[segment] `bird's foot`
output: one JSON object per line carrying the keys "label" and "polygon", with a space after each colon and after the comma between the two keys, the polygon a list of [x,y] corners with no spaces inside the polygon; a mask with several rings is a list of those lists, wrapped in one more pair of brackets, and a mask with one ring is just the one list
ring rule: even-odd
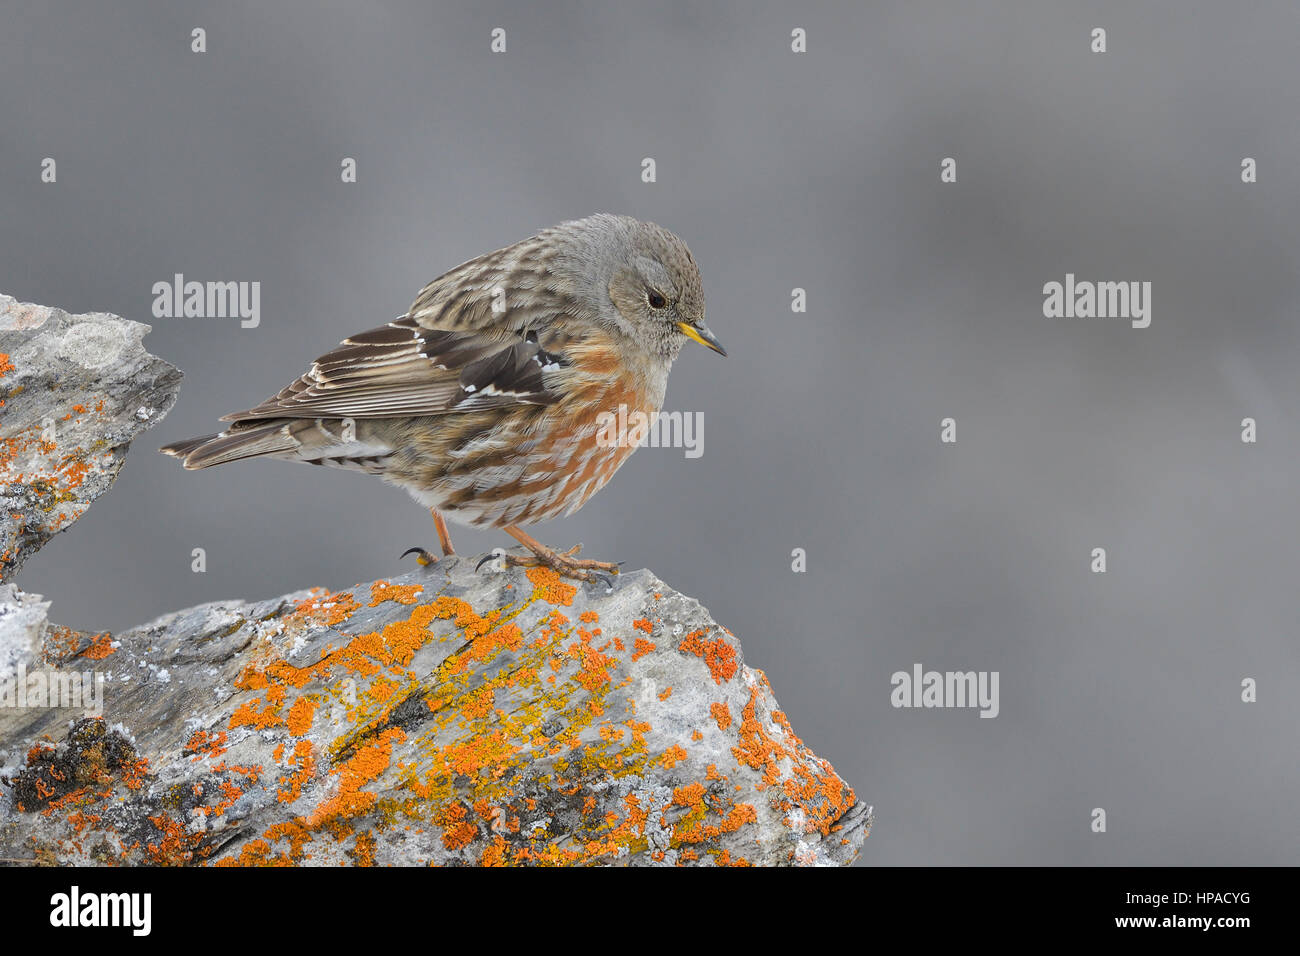
{"label": "bird's foot", "polygon": [[[431,509],[443,556],[454,556],[456,553],[452,544],[446,522],[441,513],[436,509]],[[438,563],[439,558],[423,547],[413,547],[404,552],[400,557],[403,558],[414,553],[420,566],[427,567]]]}
{"label": "bird's foot", "polygon": [[480,561],[479,567],[491,559],[500,559],[506,567],[546,567],[564,576],[580,580],[603,583],[608,587],[613,587],[613,577],[619,574],[621,564],[575,557],[583,547],[579,543],[563,553],[537,543],[535,548],[531,543],[528,547],[531,554],[522,556],[499,550],[488,555]]}
{"label": "bird's foot", "polygon": [[426,549],[422,547],[413,547],[402,553],[399,560],[415,553],[417,562],[420,566],[425,567],[438,563],[439,558],[431,553]]}

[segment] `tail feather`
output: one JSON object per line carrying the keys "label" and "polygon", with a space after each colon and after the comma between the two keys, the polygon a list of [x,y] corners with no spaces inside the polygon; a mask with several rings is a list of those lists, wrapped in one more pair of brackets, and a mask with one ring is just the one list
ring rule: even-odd
{"label": "tail feather", "polygon": [[159,450],[163,453],[181,459],[186,470],[195,470],[242,459],[295,452],[299,444],[289,435],[283,421],[236,429],[218,434],[198,437],[164,446]]}
{"label": "tail feather", "polygon": [[195,470],[238,460],[259,457],[273,457],[381,474],[393,448],[392,441],[384,434],[381,420],[358,422],[352,419],[316,419],[243,420],[235,423],[222,433],[198,437],[170,444],[160,449],[162,453],[181,459],[186,469]]}

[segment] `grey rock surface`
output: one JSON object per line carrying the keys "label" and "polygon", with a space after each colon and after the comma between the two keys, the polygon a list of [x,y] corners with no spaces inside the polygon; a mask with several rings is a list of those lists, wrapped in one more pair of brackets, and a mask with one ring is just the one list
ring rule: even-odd
{"label": "grey rock surface", "polygon": [[83,514],[92,500],[107,491],[118,475],[131,439],[162,418],[175,402],[181,372],[147,352],[140,342],[150,327],[103,313],[72,315],[55,308],[21,303],[0,294],[0,581],[10,581],[29,555]]}

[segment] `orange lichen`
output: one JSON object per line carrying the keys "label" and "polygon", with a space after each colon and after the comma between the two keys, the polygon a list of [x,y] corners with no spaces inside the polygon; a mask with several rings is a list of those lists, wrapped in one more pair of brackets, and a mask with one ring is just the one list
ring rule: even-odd
{"label": "orange lichen", "polygon": [[352,757],[330,772],[339,778],[338,792],[331,798],[322,802],[309,821],[309,826],[317,826],[326,821],[335,822],[363,814],[373,807],[377,799],[376,794],[360,789],[375,780],[388,769],[391,760],[393,742],[405,740],[405,733],[398,728],[390,728],[382,732],[377,742],[359,747]]}
{"label": "orange lichen", "polygon": [[693,654],[704,660],[716,684],[721,685],[724,680],[730,680],[735,674],[738,668],[735,649],[721,637],[711,641],[700,640],[706,631],[702,629],[690,632],[678,647],[683,652]]}
{"label": "orange lichen", "polygon": [[370,699],[382,703],[389,702],[397,692],[400,686],[397,682],[382,676],[378,676],[371,683],[366,695]]}
{"label": "orange lichen", "polygon": [[[616,663],[615,659],[604,654],[598,650],[576,641],[569,649],[569,656],[580,661],[580,669],[574,679],[589,692],[595,692],[611,680],[608,667]],[[593,699],[592,704],[599,703]]]}
{"label": "orange lichen", "polygon": [[371,586],[371,598],[370,607],[374,607],[386,601],[392,601],[399,604],[406,605],[415,604],[423,590],[423,586],[417,584],[407,585],[393,585],[384,581],[376,581]]}
{"label": "orange lichen", "polygon": [[83,657],[93,660],[102,660],[117,652],[112,645],[112,639],[110,634],[106,632],[92,637],[90,645],[83,653]]}
{"label": "orange lichen", "polygon": [[250,664],[244,667],[233,683],[235,687],[241,690],[260,690],[269,686],[269,682],[265,674],[254,665]]}
{"label": "orange lichen", "polygon": [[[504,772],[506,762],[517,752],[517,748],[508,741],[504,732],[498,731],[487,735],[444,746],[432,759],[433,769],[435,776],[439,771],[474,776],[485,770],[492,774]],[[412,789],[421,794],[421,785],[413,784]]]}
{"label": "orange lichen", "polygon": [[564,581],[557,572],[549,568],[534,567],[527,570],[526,575],[534,587],[533,597],[554,605],[570,606],[577,591],[575,586]]}
{"label": "orange lichen", "polygon": [[722,835],[735,832],[745,825],[757,821],[756,809],[750,804],[735,804],[720,824],[715,825],[701,823],[693,825],[679,825],[674,832],[674,840],[684,843],[699,843],[719,839]]}
{"label": "orange lichen", "polygon": [[146,858],[151,865],[162,866],[170,866],[183,865],[192,861],[197,855],[201,857],[210,852],[210,848],[200,846],[202,839],[201,834],[192,834],[179,822],[161,814],[147,818],[161,832],[161,840],[146,844]]}
{"label": "orange lichen", "polygon": [[805,812],[805,829],[819,831],[824,835],[829,835],[835,823],[855,802],[852,792],[834,773],[825,768],[820,772],[810,770],[797,763],[793,770],[799,779],[787,779],[783,785],[783,792],[795,801]]}
{"label": "orange lichen", "polygon": [[129,790],[140,790],[144,786],[145,778],[149,772],[149,761],[145,758],[141,758],[124,766],[122,770],[122,782]]}
{"label": "orange lichen", "polygon": [[495,835],[491,844],[485,848],[479,859],[479,865],[487,867],[499,867],[508,865],[506,854],[507,845],[503,836]]}
{"label": "orange lichen", "polygon": [[361,607],[350,592],[341,592],[336,594],[316,595],[300,602],[292,612],[285,617],[286,625],[301,622],[333,627],[349,619],[353,613]]}
{"label": "orange lichen", "polygon": [[467,696],[460,710],[466,717],[472,720],[483,718],[491,711],[496,693],[492,687],[483,687]]}
{"label": "orange lichen", "polygon": [[652,623],[649,619],[643,618],[633,620],[633,627],[643,631],[647,634],[651,634],[653,627]]}
{"label": "orange lichen", "polygon": [[467,808],[462,803],[454,802],[445,807],[434,819],[443,829],[442,843],[448,851],[454,851],[467,846],[478,834],[477,826],[470,820]]}
{"label": "orange lichen", "polygon": [[693,807],[703,802],[706,793],[702,784],[697,782],[681,787],[675,787],[671,801],[674,805],[686,807]]}
{"label": "orange lichen", "polygon": [[662,764],[665,768],[670,769],[680,762],[687,760],[687,753],[683,748],[677,745],[673,745],[662,753]]}
{"label": "orange lichen", "polygon": [[[237,783],[230,777],[218,776],[211,779],[206,787],[202,785],[195,784],[195,795],[201,797],[208,791],[216,794],[216,802],[195,807],[193,811],[205,817],[212,816],[221,816],[237,802],[246,792],[245,788]],[[247,785],[256,785],[262,771],[261,766],[246,767],[234,765],[228,766],[223,763],[212,767],[213,774],[226,774],[243,776]]]}
{"label": "orange lichen", "polygon": [[61,479],[62,489],[70,491],[78,488],[82,485],[85,475],[89,472],[91,465],[87,462],[70,456],[58,468],[55,473],[57,478]]}
{"label": "orange lichen", "polygon": [[244,702],[233,712],[228,725],[229,729],[233,729],[243,726],[247,726],[257,730],[262,730],[283,725],[285,721],[280,715],[280,706],[274,703],[268,703],[264,709],[258,710],[257,705],[261,699],[255,698]]}
{"label": "orange lichen", "polygon": [[631,659],[635,661],[653,652],[657,647],[654,643],[639,637],[637,637],[634,643],[634,652]]}
{"label": "orange lichen", "polygon": [[295,749],[290,761],[290,766],[294,768],[292,772],[280,777],[277,799],[285,803],[292,803],[301,796],[303,786],[315,776],[316,764],[313,743],[309,740],[299,740],[295,745]]}
{"label": "orange lichen", "polygon": [[665,701],[673,694],[673,688],[669,686],[659,693],[658,698],[661,701]]}
{"label": "orange lichen", "polygon": [[81,633],[69,628],[58,625],[47,625],[42,643],[42,658],[47,663],[57,663],[65,658],[72,656],[78,651],[82,637]]}
{"label": "orange lichen", "polygon": [[718,851],[714,858],[716,865],[720,867],[749,867],[753,864],[742,857],[737,857],[733,858],[728,850],[724,849]]}
{"label": "orange lichen", "polygon": [[834,829],[836,822],[857,801],[853,791],[844,784],[825,761],[808,752],[790,728],[784,714],[773,710],[772,715],[787,743],[782,743],[766,731],[757,715],[757,688],[751,688],[750,699],[743,710],[739,732],[739,746],[732,748],[732,753],[740,764],[762,771],[762,781],[756,787],[761,790],[780,782],[784,775],[780,765],[788,760],[791,776],[786,776],[781,789],[787,800],[780,805],[785,809],[799,808],[803,814],[803,829],[827,835]]}
{"label": "orange lichen", "polygon": [[764,782],[760,789],[775,782],[780,778],[780,769],[777,762],[789,756],[785,747],[769,735],[756,716],[756,690],[751,689],[750,698],[742,712],[742,717],[738,735],[739,746],[732,748],[732,752],[737,761],[754,769],[763,771]]}
{"label": "orange lichen", "polygon": [[732,723],[732,717],[728,705],[724,702],[716,702],[710,705],[710,711],[720,730],[726,732]]}
{"label": "orange lichen", "polygon": [[[468,603],[456,598],[441,596],[433,603],[414,608],[408,620],[390,622],[380,631],[354,636],[347,645],[324,655],[314,664],[299,668],[280,659],[268,664],[260,676],[287,686],[302,687],[313,680],[326,680],[337,667],[367,678],[376,674],[382,666],[409,664],[416,650],[432,637],[427,628],[436,619],[454,619],[457,626],[463,628],[466,639],[471,641],[490,630],[495,616],[480,618]],[[339,605],[346,606],[346,601],[335,601]],[[346,594],[334,598],[348,598]]]}
{"label": "orange lichen", "polygon": [[190,737],[183,751],[193,753],[191,761],[198,761],[207,758],[215,759],[226,752],[227,734],[223,730],[214,734],[206,731],[197,731]]}
{"label": "orange lichen", "polygon": [[[235,866],[292,866],[302,859],[304,848],[312,838],[312,833],[299,818],[273,825],[264,832],[263,838],[251,841],[243,847],[237,857],[229,857],[216,861],[216,866],[224,867]],[[286,840],[289,844],[288,851],[271,856],[272,845],[281,840]]]}
{"label": "orange lichen", "polygon": [[366,832],[357,834],[353,849],[348,853],[357,867],[371,867],[375,865],[374,855],[377,842],[373,834]]}
{"label": "orange lichen", "polygon": [[502,649],[517,651],[523,644],[523,633],[515,623],[509,623],[501,627],[489,632],[471,643],[466,655],[476,661],[485,662],[490,660]]}
{"label": "orange lichen", "polygon": [[304,696],[295,700],[288,713],[286,722],[289,732],[295,736],[302,736],[309,732],[313,723],[314,715],[318,705],[308,697]]}

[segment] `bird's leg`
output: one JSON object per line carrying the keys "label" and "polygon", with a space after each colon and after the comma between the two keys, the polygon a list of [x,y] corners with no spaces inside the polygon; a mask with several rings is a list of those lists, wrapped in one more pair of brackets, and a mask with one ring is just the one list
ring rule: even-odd
{"label": "bird's leg", "polygon": [[436,508],[431,510],[443,555],[448,556],[454,555],[455,553],[446,522],[440,512]]}
{"label": "bird's leg", "polygon": [[575,558],[581,546],[577,545],[565,552],[559,552],[541,543],[515,525],[508,525],[503,529],[532,553],[532,557],[519,557],[506,553],[504,557],[506,566],[547,567],[563,575],[587,581],[600,581],[604,576],[619,574],[619,565],[615,563]]}
{"label": "bird's leg", "polygon": [[[445,519],[435,507],[431,512],[433,517],[443,556],[451,556],[455,554]],[[426,549],[419,547],[409,549],[403,553],[402,557],[415,553],[418,564],[422,566],[428,566],[436,563],[439,559]]]}

